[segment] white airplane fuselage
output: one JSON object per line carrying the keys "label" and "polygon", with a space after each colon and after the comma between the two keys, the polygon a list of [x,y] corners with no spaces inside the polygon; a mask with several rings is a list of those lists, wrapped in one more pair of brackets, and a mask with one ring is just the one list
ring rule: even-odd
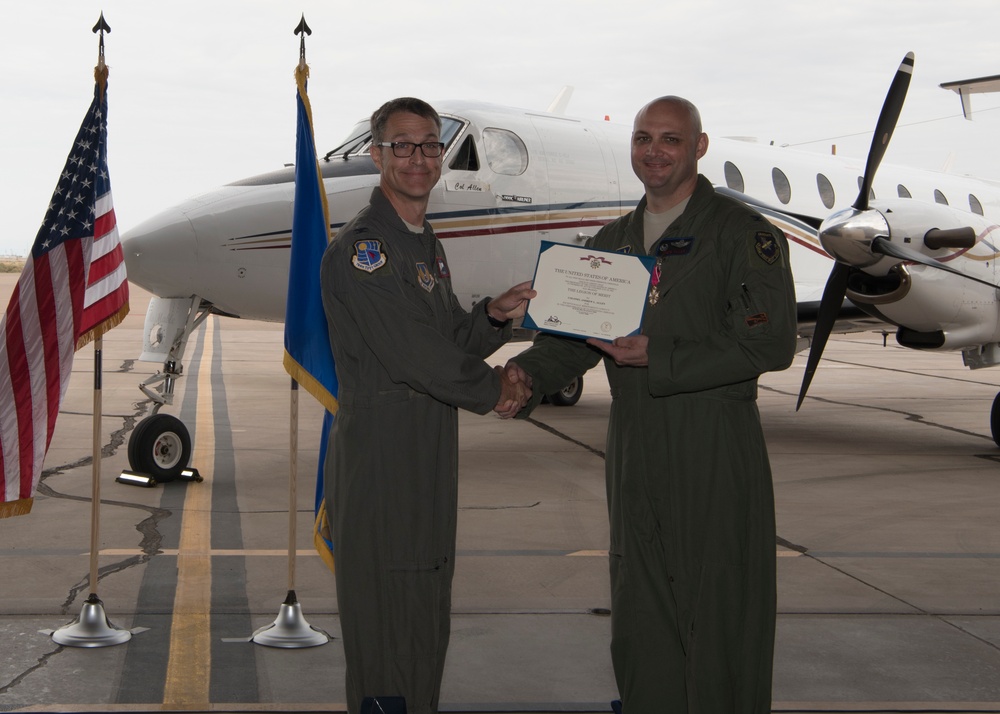
{"label": "white airplane fuselage", "polygon": [[[441,102],[437,106],[445,121],[443,172],[430,200],[428,217],[445,246],[456,294],[466,308],[485,295],[494,295],[532,276],[541,239],[579,245],[604,224],[634,208],[643,191],[630,165],[630,127],[477,103]],[[162,298],[200,297],[217,312],[247,319],[284,320],[291,235],[294,169],[287,168],[221,187],[167,210],[124,234],[123,241],[129,279]],[[698,168],[719,187],[733,187],[758,202],[758,208],[788,235],[798,304],[818,304],[833,261],[819,241],[816,228],[794,215],[823,218],[852,204],[864,166],[862,160],[820,155],[739,140],[713,139]],[[927,227],[973,226],[979,239],[972,249],[930,251],[931,257],[995,280],[995,222],[1000,213],[1000,185],[975,180],[884,165],[874,181],[872,208],[885,211],[893,241],[918,242]],[[917,332],[944,331],[950,335],[939,347],[955,350],[1000,341],[1000,310],[994,289],[919,265],[904,267],[899,260],[882,257],[861,269],[874,280],[901,270],[906,290],[885,291],[871,300],[849,289],[851,301],[881,318]],[[333,234],[365,205],[379,178],[368,155],[363,121],[340,152],[321,160]],[[896,198],[903,186],[912,198]]]}

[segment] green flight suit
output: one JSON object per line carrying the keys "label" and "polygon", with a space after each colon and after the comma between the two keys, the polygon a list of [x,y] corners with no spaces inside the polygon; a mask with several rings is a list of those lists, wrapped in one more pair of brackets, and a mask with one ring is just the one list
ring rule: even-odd
{"label": "green flight suit", "polygon": [[[648,368],[620,367],[605,357],[612,399],[607,441],[607,495],[611,530],[612,658],[625,714],[698,713],[702,714],[769,713],[776,601],[774,505],[771,473],[756,404],[757,378],[761,373],[790,366],[797,336],[794,291],[785,235],[745,205],[716,193],[708,180],[701,176],[685,210],[648,252],[659,259],[658,300],[646,308],[640,332],[648,337]],[[602,353],[578,340],[542,333],[528,350],[514,359],[533,377],[533,405],[598,363]],[[593,248],[642,254],[644,197],[635,211],[603,227],[588,244]]]}
{"label": "green flight suit", "polygon": [[331,516],[338,600],[347,667],[346,684],[349,713],[356,714],[364,696],[405,696],[409,714],[436,713],[450,628],[451,583],[454,570],[457,508],[458,407],[485,415],[496,405],[501,391],[499,377],[483,360],[510,338],[510,327],[499,330],[490,325],[483,302],[467,313],[455,299],[443,248],[426,222],[422,235],[409,231],[380,189],[374,189],[370,204],[342,229],[324,254],[321,267],[321,287],[339,385],[339,408],[331,429],[325,472],[328,511]]}

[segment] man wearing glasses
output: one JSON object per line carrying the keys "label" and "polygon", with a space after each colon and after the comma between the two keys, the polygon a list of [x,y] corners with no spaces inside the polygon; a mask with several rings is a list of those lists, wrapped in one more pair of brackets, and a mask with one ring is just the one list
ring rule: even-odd
{"label": "man wearing glasses", "polygon": [[528,396],[499,369],[483,361],[511,337],[511,319],[521,316],[534,293],[528,282],[516,285],[497,298],[486,298],[466,313],[453,294],[445,252],[425,217],[430,193],[440,177],[444,145],[440,140],[441,122],[435,110],[420,99],[402,98],[389,101],[373,114],[371,156],[380,173],[380,185],[374,189],[368,206],[342,228],[325,253],[321,267],[322,292],[339,384],[339,410],[333,424],[325,467],[327,507],[332,517],[337,593],[347,667],[346,684],[348,712],[358,714],[364,697],[404,697],[409,714],[436,713],[450,628],[451,582],[454,570],[457,509],[458,407],[484,415],[492,409],[507,417],[524,404]]}

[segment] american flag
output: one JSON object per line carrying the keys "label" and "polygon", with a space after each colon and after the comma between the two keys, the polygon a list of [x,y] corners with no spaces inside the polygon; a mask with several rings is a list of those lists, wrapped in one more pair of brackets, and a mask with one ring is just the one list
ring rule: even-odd
{"label": "american flag", "polygon": [[75,351],[119,323],[128,312],[128,285],[113,205],[107,166],[107,113],[106,76],[98,74],[92,103],[81,126],[0,326],[0,518],[29,513],[45,456],[53,434],[60,405],[68,384]]}

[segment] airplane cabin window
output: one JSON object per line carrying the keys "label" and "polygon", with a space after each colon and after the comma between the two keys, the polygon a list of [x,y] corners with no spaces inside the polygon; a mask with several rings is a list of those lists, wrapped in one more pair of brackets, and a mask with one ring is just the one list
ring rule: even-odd
{"label": "airplane cabin window", "polygon": [[470,134],[466,138],[450,163],[449,168],[453,170],[472,171],[476,171],[480,169],[479,159],[473,138]]}
{"label": "airplane cabin window", "polygon": [[984,215],[984,210],[981,203],[975,195],[969,193],[969,201],[970,209],[972,212],[982,216]]}
{"label": "airplane cabin window", "polygon": [[939,189],[935,189],[934,194],[935,202],[941,204],[946,205],[950,205],[945,195]]}
{"label": "airplane cabin window", "polygon": [[785,174],[776,167],[772,169],[772,182],[779,201],[784,204],[788,204],[791,199],[791,186]]}
{"label": "airplane cabin window", "polygon": [[823,204],[828,209],[832,209],[835,203],[835,191],[833,185],[827,177],[819,172],[816,177],[818,191]]}
{"label": "airplane cabin window", "polygon": [[524,173],[528,164],[528,152],[522,140],[515,134],[507,130],[486,127],[483,131],[483,142],[486,159],[491,169],[498,174],[516,176]]}
{"label": "airplane cabin window", "polygon": [[910,191],[902,184],[897,185],[897,193],[900,198],[912,198]]}
{"label": "airplane cabin window", "polygon": [[[869,200],[873,200],[876,198],[875,193],[873,188],[870,188],[869,191],[869,197],[868,195]],[[857,180],[858,184],[859,192],[863,186],[863,177],[859,176]]]}
{"label": "airplane cabin window", "polygon": [[739,169],[730,161],[724,162],[724,177],[728,188],[743,193],[745,192],[745,185],[743,177]]}

